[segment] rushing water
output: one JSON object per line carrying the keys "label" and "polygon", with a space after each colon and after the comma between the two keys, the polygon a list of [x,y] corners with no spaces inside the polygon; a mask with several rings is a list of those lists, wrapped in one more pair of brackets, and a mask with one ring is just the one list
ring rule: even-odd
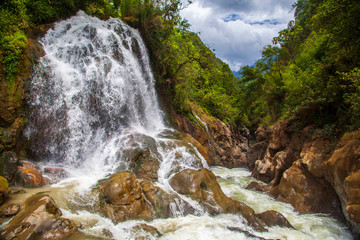
{"label": "rushing water", "polygon": [[[130,221],[114,225],[110,220],[86,211],[78,211],[76,207],[81,204],[91,204],[90,188],[99,180],[117,171],[127,170],[129,166],[128,152],[138,148],[155,151],[160,161],[157,185],[168,191],[172,191],[168,181],[174,172],[189,168],[208,168],[206,161],[192,145],[181,140],[176,131],[167,127],[158,104],[154,87],[154,80],[145,46],[138,32],[117,19],[102,21],[79,12],[77,16],[58,23],[41,40],[45,53],[35,71],[31,88],[31,109],[32,114],[27,134],[32,140],[31,147],[32,155],[46,166],[59,166],[65,168],[69,175],[67,179],[44,190],[49,191],[63,211],[65,217],[81,223],[83,232],[98,237],[104,236],[104,229],[116,239],[134,239],[142,236],[152,239],[143,232],[131,232],[131,227],[143,221]],[[225,214],[217,216],[210,216],[195,202],[183,196],[180,197],[189,202],[196,210],[197,216],[184,216],[180,204],[174,207],[173,218],[165,219],[158,219],[148,223],[158,229],[163,235],[162,239],[251,239],[243,233],[231,231],[227,227],[237,227],[266,238],[293,239],[351,239],[350,235],[342,225],[330,218],[318,215],[298,215],[289,205],[277,202],[266,195],[242,189],[250,180],[249,173],[241,169],[212,168],[215,174],[221,176],[219,181],[225,193],[229,196],[244,202],[254,208],[256,212],[272,209],[282,212],[297,229],[293,230],[277,227],[271,227],[268,233],[257,233],[247,226],[243,218],[239,215]],[[78,236],[73,239],[88,239]]]}

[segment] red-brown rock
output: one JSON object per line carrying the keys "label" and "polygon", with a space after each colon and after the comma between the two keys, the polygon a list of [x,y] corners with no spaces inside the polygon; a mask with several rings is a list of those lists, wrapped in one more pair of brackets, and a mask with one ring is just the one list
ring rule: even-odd
{"label": "red-brown rock", "polygon": [[3,204],[0,208],[0,217],[4,217],[3,218],[7,217],[11,217],[17,214],[20,210],[20,205],[18,204]]}
{"label": "red-brown rock", "polygon": [[102,214],[117,223],[123,221],[131,219],[143,219],[150,220],[153,216],[151,204],[147,200],[145,196],[142,191],[140,184],[133,174],[126,172],[120,173],[115,173],[100,186],[99,204],[99,209]]}
{"label": "red-brown rock", "polygon": [[284,216],[280,213],[276,211],[272,210],[269,210],[262,213],[256,214],[256,217],[262,221],[265,225],[270,227],[275,226],[277,226],[289,228],[295,229],[294,228]]}
{"label": "red-brown rock", "polygon": [[337,195],[326,181],[321,181],[305,169],[300,160],[294,163],[291,168],[285,171],[279,185],[271,189],[270,193],[278,200],[289,203],[298,211],[301,213],[322,213],[331,214],[339,219],[342,219],[342,215],[339,210],[340,206]]}
{"label": "red-brown rock", "polygon": [[35,239],[39,240],[52,239],[62,239],[72,234],[78,230],[70,220],[60,217],[62,213],[53,200],[47,195],[42,194],[38,195],[35,195],[26,200],[24,209],[9,222],[0,233],[0,239]]}
{"label": "red-brown rock", "polygon": [[45,181],[40,171],[31,163],[27,161],[20,161],[20,165],[18,166],[16,175],[15,180],[15,184],[20,186],[29,187],[39,187],[44,185]]}
{"label": "red-brown rock", "polygon": [[326,172],[326,178],[331,184],[340,198],[343,213],[347,220],[351,223],[354,232],[356,236],[360,236],[360,130],[355,131],[344,136],[339,143],[329,159],[323,164]]}
{"label": "red-brown rock", "polygon": [[213,214],[226,213],[237,213],[242,215],[254,229],[261,231],[265,231],[265,229],[256,218],[253,210],[245,204],[227,197],[222,191],[220,186],[217,181],[215,175],[210,171],[206,169],[197,170],[189,169],[176,174],[171,180],[170,183],[174,190],[189,197],[194,200],[199,201],[209,213]]}

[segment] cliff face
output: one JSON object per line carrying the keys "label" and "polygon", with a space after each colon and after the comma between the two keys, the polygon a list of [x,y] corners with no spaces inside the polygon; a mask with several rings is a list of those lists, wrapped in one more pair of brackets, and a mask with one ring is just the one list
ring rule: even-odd
{"label": "cliff face", "polygon": [[38,36],[43,32],[45,27],[40,27],[39,29],[28,33],[28,39],[27,48],[24,55],[22,57],[20,67],[18,74],[12,82],[8,81],[0,66],[0,106],[1,104],[0,113],[0,154],[10,151],[20,153],[22,147],[20,141],[23,129],[26,122],[26,99],[28,92],[28,85],[30,84],[33,67],[38,61],[43,54],[42,46],[37,40]]}
{"label": "cliff face", "polygon": [[239,127],[235,129],[219,120],[208,115],[198,106],[193,106],[194,115],[190,118],[187,116],[179,115],[173,112],[171,115],[171,120],[173,124],[177,129],[190,135],[194,138],[201,144],[210,160],[210,165],[215,166],[221,166],[230,168],[239,167],[246,167],[247,163],[247,158],[246,153],[248,150],[248,144],[249,130],[244,127]]}
{"label": "cliff face", "polygon": [[257,188],[268,192],[278,200],[290,203],[301,213],[328,213],[339,219],[344,217],[351,226],[355,235],[359,235],[360,211],[359,205],[360,187],[359,171],[360,167],[360,130],[345,135],[339,142],[327,137],[322,130],[317,129],[313,126],[298,127],[296,121],[281,121],[266,129],[260,127],[257,131],[257,143],[251,146],[248,152],[248,164],[253,176],[269,184],[265,186],[257,186]]}

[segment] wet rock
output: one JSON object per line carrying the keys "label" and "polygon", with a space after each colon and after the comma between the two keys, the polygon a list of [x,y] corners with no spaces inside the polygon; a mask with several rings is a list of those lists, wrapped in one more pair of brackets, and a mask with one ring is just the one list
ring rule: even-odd
{"label": "wet rock", "polygon": [[255,238],[261,240],[280,240],[278,239],[266,239],[255,235],[251,233],[250,232],[237,227],[227,227],[227,229],[229,229],[231,231],[239,232],[243,233],[247,236],[251,238]]}
{"label": "wet rock", "polygon": [[11,217],[17,214],[20,210],[20,205],[18,204],[3,204],[0,208],[0,217]]}
{"label": "wet rock", "polygon": [[254,190],[262,192],[265,192],[269,190],[269,186],[262,184],[256,181],[252,181],[245,189],[250,190]]}
{"label": "wet rock", "polygon": [[360,237],[360,129],[344,136],[336,147],[330,158],[322,164],[325,169],[326,179],[330,182],[333,188],[334,188],[340,199],[343,213],[346,219],[351,223],[355,236]]}
{"label": "wet rock", "polygon": [[44,181],[46,185],[51,184],[53,184],[68,176],[68,174],[65,170],[65,169],[57,167],[45,167],[43,170],[43,175]]}
{"label": "wet rock", "polygon": [[177,195],[171,192],[167,192],[159,187],[154,186],[150,180],[141,180],[140,183],[142,190],[145,195],[147,199],[151,204],[153,209],[154,217],[157,218],[166,218],[175,217],[173,210],[177,208],[181,208],[183,214],[187,215],[188,214],[194,214],[195,210],[191,205],[184,201]]}
{"label": "wet rock", "polygon": [[27,161],[21,161],[20,160],[18,168],[17,166],[17,172],[14,180],[16,185],[26,187],[39,187],[44,185],[45,181],[40,171],[31,163]]}
{"label": "wet rock", "polygon": [[150,238],[148,237],[153,237],[158,238],[162,236],[162,235],[155,227],[145,224],[141,224],[134,226],[131,230],[131,234],[132,236],[136,236],[136,239],[141,240],[146,240]]}
{"label": "wet rock", "polygon": [[9,184],[6,178],[5,178],[1,176],[0,177],[0,205],[4,203],[7,197],[10,192]]}
{"label": "wet rock", "polygon": [[27,199],[25,203],[25,208],[8,223],[0,233],[1,239],[35,239],[39,240],[52,239],[62,239],[72,234],[78,230],[73,223],[69,220],[61,217],[61,212],[49,195],[39,194],[41,195],[35,195]]}
{"label": "wet rock", "polygon": [[294,228],[284,216],[280,213],[276,211],[272,210],[269,210],[262,213],[256,214],[256,217],[262,221],[265,225],[271,227],[273,226],[277,226],[289,228],[295,229]]}
{"label": "wet rock", "polygon": [[137,178],[141,178],[148,179],[157,180],[158,177],[157,174],[159,167],[160,164],[158,159],[152,154],[151,154],[150,150],[141,150],[132,158],[130,167]]}
{"label": "wet rock", "polygon": [[211,165],[211,161],[207,153],[207,152],[203,146],[194,138],[191,135],[183,133],[181,134],[183,139],[184,140],[190,143],[196,147],[199,152],[204,158],[208,164],[209,165]]}
{"label": "wet rock", "polygon": [[253,210],[245,204],[227,197],[222,191],[220,186],[217,181],[215,175],[210,171],[206,169],[197,170],[189,169],[176,174],[170,181],[171,186],[179,193],[183,194],[192,199],[200,202],[207,211],[212,214],[227,213],[233,213],[240,214],[247,220],[249,225],[255,229],[261,231],[265,231],[265,229],[256,218]]}
{"label": "wet rock", "polygon": [[127,220],[132,219],[143,219],[150,220],[153,216],[151,204],[147,200],[141,188],[140,184],[133,174],[126,172],[120,173],[115,173],[100,186],[99,203],[98,210],[105,216],[109,218],[116,223]]}
{"label": "wet rock", "polygon": [[314,176],[309,172],[306,169],[302,164],[300,160],[297,160],[292,166],[292,167],[285,171],[279,185],[270,190],[270,194],[274,196],[278,200],[289,203],[298,211],[301,213],[323,213],[330,214],[339,219],[342,219],[342,213],[339,211],[340,205],[337,195],[326,181],[322,181]]}
{"label": "wet rock", "polygon": [[4,152],[0,157],[0,175],[5,177],[6,178],[11,182],[14,177],[17,170],[17,166],[19,162],[19,160],[15,152]]}

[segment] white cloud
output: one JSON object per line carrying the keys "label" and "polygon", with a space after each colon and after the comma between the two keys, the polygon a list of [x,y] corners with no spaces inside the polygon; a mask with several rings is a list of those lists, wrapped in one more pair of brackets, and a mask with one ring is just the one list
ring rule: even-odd
{"label": "white cloud", "polygon": [[228,63],[232,70],[239,70],[240,66],[254,64],[261,56],[260,52],[265,45],[270,44],[273,37],[277,36],[278,32],[286,27],[288,23],[293,17],[293,13],[290,12],[293,1],[285,0],[246,0],[198,0],[182,11],[182,16],[187,19],[192,26],[191,30],[195,32],[200,32],[201,39],[215,51],[216,55],[224,61]]}

